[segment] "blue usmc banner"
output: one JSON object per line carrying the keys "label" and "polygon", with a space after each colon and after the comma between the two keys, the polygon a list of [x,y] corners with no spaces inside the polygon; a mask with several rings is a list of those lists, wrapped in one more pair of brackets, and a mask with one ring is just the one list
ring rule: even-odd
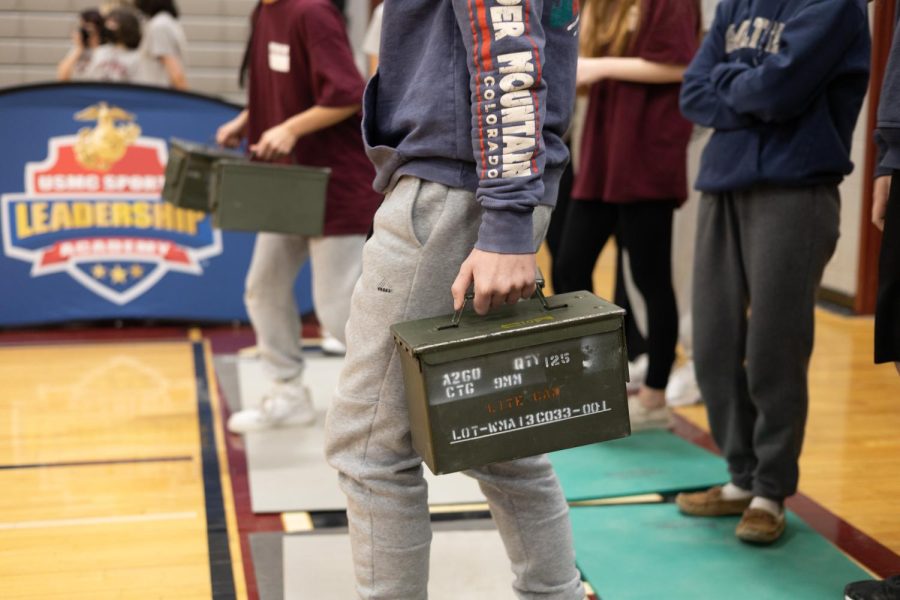
{"label": "blue usmc banner", "polygon": [[[238,107],[207,97],[155,88],[107,84],[50,84],[0,90],[0,131],[4,132],[0,158],[0,283],[0,327],[112,318],[142,318],[216,321],[247,319],[242,300],[244,279],[254,244],[252,234],[218,231],[204,213],[178,208],[161,201],[168,138],[211,140],[218,126],[237,114]],[[312,310],[307,268],[296,284],[300,311]]]}

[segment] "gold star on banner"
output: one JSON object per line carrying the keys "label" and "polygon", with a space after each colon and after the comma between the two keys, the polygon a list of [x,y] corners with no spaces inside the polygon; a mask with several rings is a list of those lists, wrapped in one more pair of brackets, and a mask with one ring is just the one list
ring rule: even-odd
{"label": "gold star on banner", "polygon": [[102,265],[98,264],[92,268],[91,272],[92,276],[96,279],[103,279],[106,275],[106,269]]}
{"label": "gold star on banner", "polygon": [[121,265],[117,265],[110,270],[110,278],[113,284],[122,284],[126,283],[128,278],[128,273]]}
{"label": "gold star on banner", "polygon": [[130,269],[129,272],[132,278],[137,279],[141,278],[144,274],[144,270],[139,264],[133,264]]}

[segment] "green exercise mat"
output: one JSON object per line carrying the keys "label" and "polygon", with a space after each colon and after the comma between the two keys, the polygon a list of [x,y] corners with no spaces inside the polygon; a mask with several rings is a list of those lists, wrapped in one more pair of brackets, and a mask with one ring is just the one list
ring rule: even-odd
{"label": "green exercise mat", "polygon": [[575,536],[576,558],[583,575],[596,590],[601,600],[644,600],[648,599],[689,600],[726,598],[732,600],[817,600],[841,598],[844,585],[849,582],[869,578],[868,574],[794,515],[788,514],[787,530],[781,540],[769,547],[751,546],[740,542],[734,535],[738,517],[700,518],[682,516],[673,503],[607,507],[572,508],[571,515]]}
{"label": "green exercise mat", "polygon": [[569,501],[636,495],[648,493],[663,493],[700,488],[723,483],[729,479],[723,459],[667,431],[650,431],[636,434],[624,439],[552,453],[550,457]]}

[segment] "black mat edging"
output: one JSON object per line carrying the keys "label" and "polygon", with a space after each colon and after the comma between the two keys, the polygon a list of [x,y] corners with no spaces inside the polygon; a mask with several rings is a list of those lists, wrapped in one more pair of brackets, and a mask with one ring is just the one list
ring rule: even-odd
{"label": "black mat edging", "polygon": [[192,345],[196,386],[205,507],[210,577],[213,600],[230,600],[236,598],[223,491],[216,441],[215,423],[210,396],[210,384],[207,373],[203,343],[194,341]]}

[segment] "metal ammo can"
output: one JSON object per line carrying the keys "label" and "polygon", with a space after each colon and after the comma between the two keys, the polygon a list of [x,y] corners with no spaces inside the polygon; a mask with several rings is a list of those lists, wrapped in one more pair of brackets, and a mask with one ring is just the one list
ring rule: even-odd
{"label": "metal ammo can", "polygon": [[327,188],[331,169],[230,160],[221,160],[214,163],[210,194],[212,199],[213,225],[226,230],[259,231],[312,236],[321,235],[323,231]]}
{"label": "metal ammo can", "polygon": [[460,310],[454,317],[436,317],[397,324],[390,328],[401,355],[413,446],[436,475],[475,467],[628,436],[630,431],[625,384],[628,376],[623,324],[624,310],[586,291],[557,295],[546,301],[539,289],[537,298],[496,309],[484,317]]}
{"label": "metal ammo can", "polygon": [[164,200],[179,207],[210,213],[210,182],[214,164],[219,160],[226,159],[237,160],[243,158],[240,153],[219,148],[172,138],[169,143],[164,187],[161,195]]}

